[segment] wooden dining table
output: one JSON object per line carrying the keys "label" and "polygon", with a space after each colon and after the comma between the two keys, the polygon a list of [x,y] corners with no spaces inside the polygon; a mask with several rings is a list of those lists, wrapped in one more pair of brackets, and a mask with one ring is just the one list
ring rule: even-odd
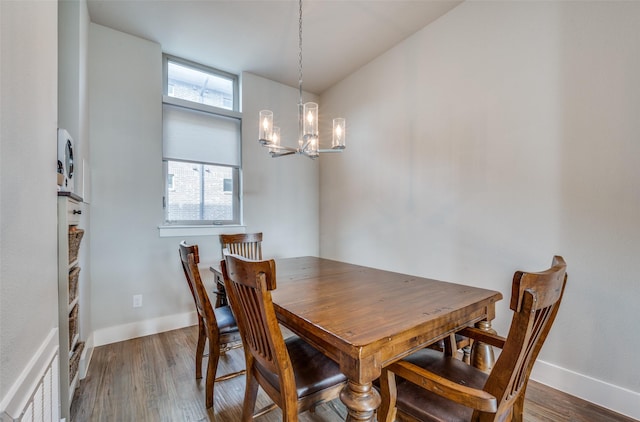
{"label": "wooden dining table", "polygon": [[371,383],[380,376],[382,368],[465,327],[484,321],[491,321],[495,315],[495,303],[503,298],[500,292],[459,284],[425,278],[315,257],[276,259],[276,289],[271,293],[279,322],[339,364],[342,372],[348,377],[348,382],[341,394],[341,399],[348,409],[347,421],[373,421],[381,398]]}

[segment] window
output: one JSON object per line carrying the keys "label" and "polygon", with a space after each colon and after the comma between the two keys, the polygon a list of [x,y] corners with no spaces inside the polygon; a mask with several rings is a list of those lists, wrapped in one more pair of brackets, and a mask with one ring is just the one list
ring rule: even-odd
{"label": "window", "polygon": [[[168,171],[173,177],[174,184],[181,188],[170,190],[167,195],[167,219],[171,221],[213,221],[217,222],[234,220],[233,211],[233,190],[233,169],[229,167],[173,161],[167,161]],[[228,191],[226,184],[227,180],[231,182]]]}
{"label": "window", "polygon": [[171,97],[230,110],[237,110],[237,77],[220,71],[183,60],[165,55],[166,71],[166,95]]}
{"label": "window", "polygon": [[165,178],[165,192],[164,203],[166,223],[182,225],[221,225],[240,224],[241,124],[241,115],[238,111],[238,76],[167,55],[163,58],[164,68],[163,126],[163,163]]}

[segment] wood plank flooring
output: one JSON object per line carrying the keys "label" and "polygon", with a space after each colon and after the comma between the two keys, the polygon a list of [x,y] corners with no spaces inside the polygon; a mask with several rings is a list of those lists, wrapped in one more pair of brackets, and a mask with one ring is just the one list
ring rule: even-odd
{"label": "wood plank flooring", "polygon": [[[244,376],[217,383],[214,390],[214,408],[207,411],[204,404],[204,379],[195,381],[195,349],[197,338],[197,326],[181,329],[95,348],[87,377],[80,384],[72,404],[71,415],[72,422],[95,421],[151,421],[181,422],[202,421],[235,422],[240,420],[245,380]],[[526,422],[550,421],[559,422],[629,422],[633,420],[532,381],[527,392],[524,418]],[[344,421],[345,409],[340,400],[319,407],[315,413],[306,412],[300,415],[299,422],[335,422]],[[221,358],[218,368],[218,376],[244,368],[244,358],[242,349],[234,349]],[[277,409],[256,420],[262,422],[276,422],[282,420],[281,412]],[[257,409],[271,404],[269,398],[260,390]],[[206,357],[202,367],[206,372]]]}

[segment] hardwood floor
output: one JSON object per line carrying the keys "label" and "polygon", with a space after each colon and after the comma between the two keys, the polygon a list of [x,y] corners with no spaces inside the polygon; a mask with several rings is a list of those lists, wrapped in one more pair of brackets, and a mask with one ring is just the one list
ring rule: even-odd
{"label": "hardwood floor", "polygon": [[[234,422],[240,420],[241,406],[243,398],[245,377],[241,376],[215,384],[214,408],[207,411],[204,404],[204,380],[195,380],[195,349],[197,338],[197,327],[181,329],[95,348],[87,377],[81,382],[72,405],[71,418],[73,422],[94,421],[158,421],[175,422],[202,421]],[[635,420],[614,413],[600,407],[537,383],[531,382],[527,392],[524,421],[585,422],[631,422]],[[336,422],[344,420],[345,410],[341,402],[337,400],[317,408],[315,413],[306,412],[300,415],[299,422]],[[244,358],[242,349],[235,349],[220,358],[217,376],[244,368]],[[281,412],[277,409],[256,420],[263,422],[281,422]],[[260,390],[257,409],[271,404],[268,397]]]}

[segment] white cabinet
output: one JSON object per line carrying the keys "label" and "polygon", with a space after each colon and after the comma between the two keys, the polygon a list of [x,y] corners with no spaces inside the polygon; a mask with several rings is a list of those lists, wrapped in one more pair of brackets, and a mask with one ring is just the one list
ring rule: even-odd
{"label": "white cabinet", "polygon": [[79,313],[81,305],[79,299],[79,277],[81,269],[78,263],[81,242],[85,231],[79,227],[81,217],[83,210],[82,198],[72,193],[66,192],[59,192],[58,201],[58,292],[60,360],[60,393],[61,417],[71,420],[69,416],[71,403],[75,389],[78,385],[79,375],[78,367],[84,344],[80,339],[79,324]]}

